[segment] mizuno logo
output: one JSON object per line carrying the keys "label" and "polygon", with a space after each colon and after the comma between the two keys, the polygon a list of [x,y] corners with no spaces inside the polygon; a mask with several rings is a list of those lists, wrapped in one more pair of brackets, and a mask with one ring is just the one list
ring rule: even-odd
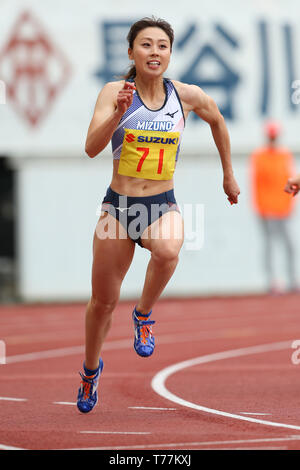
{"label": "mizuno logo", "polygon": [[137,129],[140,130],[165,131],[171,131],[174,125],[171,121],[138,121],[137,125]]}
{"label": "mizuno logo", "polygon": [[129,208],[125,208],[117,207],[115,208],[117,209],[121,212],[124,212],[125,210],[129,210]]}
{"label": "mizuno logo", "polygon": [[165,114],[166,116],[170,116],[173,120],[175,114],[179,111],[177,110],[173,113],[169,113],[171,112]]}

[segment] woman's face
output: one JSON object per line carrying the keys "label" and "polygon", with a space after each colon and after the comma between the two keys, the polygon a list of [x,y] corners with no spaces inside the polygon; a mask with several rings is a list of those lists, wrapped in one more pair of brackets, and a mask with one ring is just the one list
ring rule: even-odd
{"label": "woman's face", "polygon": [[139,74],[148,75],[154,77],[162,75],[168,67],[171,54],[171,46],[169,37],[161,28],[155,27],[149,27],[140,31],[135,38],[132,49],[128,48],[129,59],[135,62],[137,76]]}

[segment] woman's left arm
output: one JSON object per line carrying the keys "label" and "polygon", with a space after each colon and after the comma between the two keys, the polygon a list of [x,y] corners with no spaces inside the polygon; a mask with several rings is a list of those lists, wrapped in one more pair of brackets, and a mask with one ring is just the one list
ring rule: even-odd
{"label": "woman's left arm", "polygon": [[202,119],[210,125],[212,135],[220,156],[223,170],[223,187],[231,204],[237,203],[240,190],[233,173],[231,158],[230,138],[224,118],[220,112],[214,100],[199,87],[195,85],[180,84],[179,88],[182,101],[188,105],[188,111],[193,111]]}

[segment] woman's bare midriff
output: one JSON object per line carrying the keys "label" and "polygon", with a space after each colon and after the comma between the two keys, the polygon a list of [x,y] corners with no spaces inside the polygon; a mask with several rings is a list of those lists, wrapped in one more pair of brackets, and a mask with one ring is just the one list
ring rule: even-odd
{"label": "woman's bare midriff", "polygon": [[168,191],[172,189],[174,185],[173,179],[169,180],[154,180],[138,178],[131,177],[118,174],[119,160],[113,160],[113,175],[112,180],[110,185],[111,189],[119,194],[129,196],[138,197],[149,196],[162,193]]}

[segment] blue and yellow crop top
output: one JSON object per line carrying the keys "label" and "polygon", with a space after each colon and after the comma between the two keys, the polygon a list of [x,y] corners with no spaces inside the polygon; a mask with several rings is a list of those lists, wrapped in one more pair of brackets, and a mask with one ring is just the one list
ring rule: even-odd
{"label": "blue and yellow crop top", "polygon": [[136,90],[133,93],[133,100],[132,104],[124,114],[121,119],[117,128],[112,137],[112,145],[113,159],[120,160],[118,171],[119,174],[133,177],[158,180],[167,180],[172,179],[178,157],[185,121],[181,102],[177,92],[172,82],[168,79],[164,79],[164,83],[166,95],[163,106],[157,110],[151,110],[144,104]]}

